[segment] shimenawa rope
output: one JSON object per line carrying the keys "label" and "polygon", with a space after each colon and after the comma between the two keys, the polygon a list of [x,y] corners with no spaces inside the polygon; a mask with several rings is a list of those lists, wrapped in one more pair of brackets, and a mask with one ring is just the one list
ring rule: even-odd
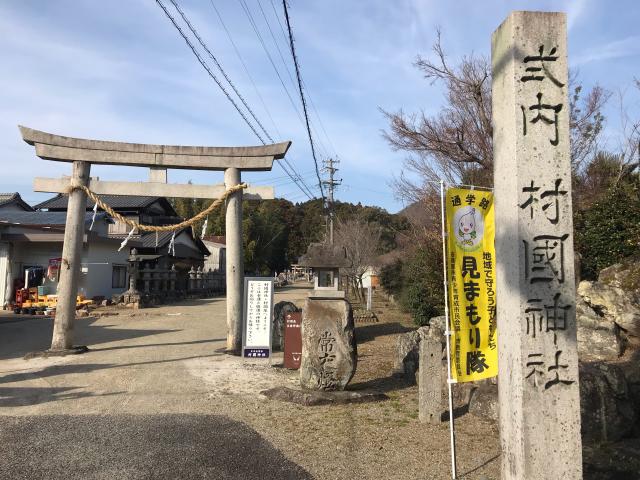
{"label": "shimenawa rope", "polygon": [[221,197],[215,200],[204,210],[200,212],[193,217],[177,224],[166,225],[158,226],[141,224],[134,220],[125,217],[115,211],[87,187],[82,185],[70,187],[69,192],[76,190],[81,190],[103,210],[109,214],[113,218],[130,226],[131,227],[143,231],[159,232],[176,231],[186,227],[190,226],[208,216],[211,212],[225,201],[228,196],[247,187],[247,183],[243,183],[234,186],[227,189]]}

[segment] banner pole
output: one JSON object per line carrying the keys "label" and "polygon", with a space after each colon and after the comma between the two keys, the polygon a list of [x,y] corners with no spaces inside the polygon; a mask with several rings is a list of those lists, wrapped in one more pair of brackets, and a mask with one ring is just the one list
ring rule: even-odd
{"label": "banner pole", "polygon": [[452,332],[450,327],[448,297],[447,263],[446,248],[446,237],[447,237],[445,225],[444,188],[444,182],[441,178],[440,183],[441,217],[441,229],[442,239],[443,261],[444,294],[445,306],[445,314],[446,328],[445,335],[446,339],[447,361],[447,382],[448,392],[449,414],[450,440],[452,479],[455,480],[457,479],[456,466],[455,436],[454,434],[454,417],[452,395],[452,384],[454,381],[451,377],[450,339]]}

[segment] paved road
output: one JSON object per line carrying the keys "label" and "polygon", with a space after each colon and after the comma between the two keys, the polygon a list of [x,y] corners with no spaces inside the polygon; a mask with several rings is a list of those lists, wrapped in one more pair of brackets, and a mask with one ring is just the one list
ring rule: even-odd
{"label": "paved road", "polygon": [[3,418],[0,428],[0,443],[3,447],[0,456],[0,478],[16,480],[54,479],[115,480],[162,479],[312,479],[309,474],[286,458],[247,426],[220,416],[186,415],[100,415],[67,416],[58,415]]}
{"label": "paved road", "polygon": [[[212,371],[233,372],[241,359],[223,354],[226,343],[226,307],[224,298],[201,300],[99,318],[80,319],[76,322],[75,343],[88,345],[92,351],[83,355],[61,358],[23,360],[22,356],[30,351],[47,349],[50,341],[52,321],[41,317],[0,316],[0,479],[135,478],[222,478],[311,478],[303,469],[290,462],[248,426],[217,415],[210,394],[223,387],[202,381]],[[276,294],[276,300],[302,298],[305,290],[292,289]]]}

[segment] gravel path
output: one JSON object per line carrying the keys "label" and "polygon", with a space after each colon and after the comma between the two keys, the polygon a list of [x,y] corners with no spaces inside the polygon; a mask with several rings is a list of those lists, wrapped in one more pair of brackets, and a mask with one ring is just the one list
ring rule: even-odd
{"label": "gravel path", "polygon": [[[27,319],[0,318],[0,415],[25,418],[4,419],[1,442],[10,449],[11,456],[0,456],[0,476],[22,460],[27,466],[37,461],[30,448],[40,446],[43,452],[53,451],[59,443],[55,436],[38,434],[37,425],[68,421],[71,428],[82,432],[86,449],[94,442],[122,453],[101,459],[105,472],[114,467],[115,458],[125,459],[128,450],[143,467],[177,457],[177,468],[202,465],[203,478],[233,478],[213,475],[211,467],[218,464],[220,473],[235,465],[228,457],[205,453],[225,441],[225,427],[263,451],[265,457],[273,458],[275,471],[286,467],[288,478],[348,479],[450,479],[448,423],[436,427],[417,422],[417,389],[389,376],[395,335],[410,326],[406,317],[381,305],[380,323],[358,325],[359,363],[351,388],[373,388],[384,391],[391,399],[380,403],[334,406],[305,407],[265,399],[258,392],[277,385],[296,386],[298,373],[264,363],[254,364],[221,353],[226,344],[225,299],[217,298],[137,311],[121,310],[118,315],[77,320],[76,341],[92,348],[88,354],[67,358],[22,360],[21,356],[33,350],[46,348],[51,336],[51,322],[39,317]],[[459,472],[467,479],[499,478],[499,446],[495,426],[466,414],[456,421]],[[301,305],[307,291],[291,287],[277,292],[275,301],[288,300]],[[166,442],[153,437],[163,423],[180,434],[167,432]],[[197,422],[204,422],[211,431],[211,438],[205,438]],[[168,471],[153,478],[187,478]],[[156,461],[149,462],[136,453],[138,448]],[[117,431],[131,424],[130,435],[119,435]],[[179,457],[183,451],[195,452],[193,456]],[[19,443],[5,441],[23,435]],[[242,450],[249,459],[253,450]],[[281,362],[281,353],[272,363]]]}

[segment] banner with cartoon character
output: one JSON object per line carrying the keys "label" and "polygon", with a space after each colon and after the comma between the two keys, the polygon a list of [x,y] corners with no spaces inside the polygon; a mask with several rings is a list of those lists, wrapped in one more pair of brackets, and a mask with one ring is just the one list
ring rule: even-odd
{"label": "banner with cartoon character", "polygon": [[450,328],[453,332],[451,339],[451,353],[452,377],[459,382],[473,381],[496,376],[498,372],[497,364],[498,360],[497,348],[494,238],[495,231],[493,196],[492,192],[457,188],[451,188],[446,191],[447,254],[448,289],[450,310]]}

